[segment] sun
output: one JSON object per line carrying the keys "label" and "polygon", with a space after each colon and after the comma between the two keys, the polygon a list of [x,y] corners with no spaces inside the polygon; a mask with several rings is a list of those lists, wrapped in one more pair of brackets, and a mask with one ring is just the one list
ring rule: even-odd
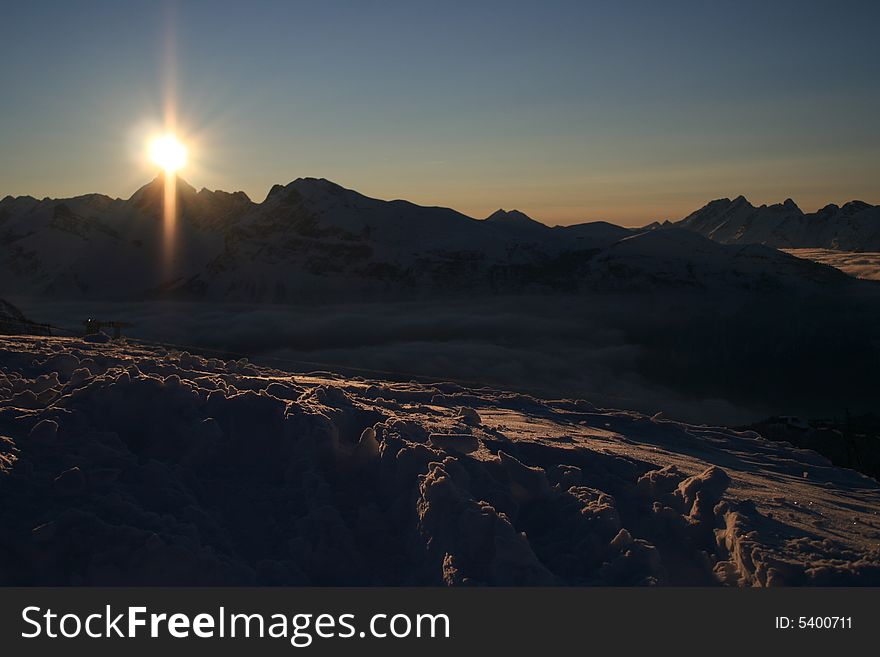
{"label": "sun", "polygon": [[152,139],[149,143],[148,149],[150,159],[167,173],[173,173],[180,169],[186,164],[188,152],[186,147],[174,134],[166,134]]}

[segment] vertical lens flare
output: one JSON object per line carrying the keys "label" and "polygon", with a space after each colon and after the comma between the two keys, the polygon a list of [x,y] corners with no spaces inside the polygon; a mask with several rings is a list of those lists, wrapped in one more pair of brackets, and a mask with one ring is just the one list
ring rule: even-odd
{"label": "vertical lens flare", "polygon": [[163,226],[162,230],[163,256],[166,277],[171,276],[175,252],[177,217],[176,172],[186,164],[188,154],[186,146],[174,135],[170,133],[153,138],[148,144],[148,154],[151,161],[162,169],[164,175],[163,204]]}
{"label": "vertical lens flare", "polygon": [[172,171],[165,170],[164,179],[163,228],[163,250],[166,269],[166,274],[170,274],[175,252],[175,242],[177,215],[177,208],[176,187],[177,175]]}
{"label": "vertical lens flare", "polygon": [[164,171],[163,234],[163,249],[164,273],[166,280],[171,280],[174,276],[173,266],[175,261],[177,217],[176,172],[185,164],[187,156],[186,148],[174,135],[177,119],[176,11],[174,6],[169,3],[166,7],[165,21],[166,25],[163,51],[164,59],[164,121],[166,134],[152,141],[156,148],[154,160]]}

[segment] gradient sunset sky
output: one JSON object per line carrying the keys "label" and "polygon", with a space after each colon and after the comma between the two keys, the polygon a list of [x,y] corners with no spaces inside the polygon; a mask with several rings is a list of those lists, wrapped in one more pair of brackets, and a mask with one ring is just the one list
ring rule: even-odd
{"label": "gradient sunset sky", "polygon": [[305,176],[325,177],[371,196],[450,206],[479,218],[500,207],[517,208],[549,224],[605,219],[628,225],[683,216],[712,199],[744,194],[754,203],[774,203],[792,196],[805,211],[855,198],[880,203],[880,2],[869,1],[558,2],[351,1],[219,2],[27,2],[4,5],[0,61],[0,194],[64,197],[94,191],[125,198],[156,174],[143,160],[144,139],[163,122],[167,106],[174,105],[179,134],[190,143],[194,163],[180,174],[196,187],[244,191],[261,201],[272,185]]}

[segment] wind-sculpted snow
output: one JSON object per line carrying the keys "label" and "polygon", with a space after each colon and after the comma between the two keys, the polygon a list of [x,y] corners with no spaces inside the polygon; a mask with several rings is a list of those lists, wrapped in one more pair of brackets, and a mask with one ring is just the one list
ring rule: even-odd
{"label": "wind-sculpted snow", "polygon": [[632,413],[597,409],[585,401],[551,401],[490,389],[467,389],[452,383],[407,384],[347,378],[328,373],[295,374],[156,348],[58,338],[3,338],[0,347],[0,576],[2,584],[383,585],[713,585],[863,585],[880,583],[880,486],[872,479],[833,466],[815,453],[764,440],[756,433],[687,425]]}

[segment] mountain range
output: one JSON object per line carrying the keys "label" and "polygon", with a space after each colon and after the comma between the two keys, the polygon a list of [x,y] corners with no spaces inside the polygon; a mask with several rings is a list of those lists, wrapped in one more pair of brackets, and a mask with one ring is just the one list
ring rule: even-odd
{"label": "mountain range", "polygon": [[723,244],[740,244],[757,243],[780,248],[820,248],[859,252],[880,251],[880,207],[860,201],[851,201],[841,206],[830,204],[813,213],[804,213],[790,198],[781,203],[756,207],[740,195],[733,200],[727,199],[715,200],[678,222],[664,225],[688,229]]}
{"label": "mountain range", "polygon": [[93,193],[63,200],[8,196],[0,200],[0,293],[57,298],[120,299],[173,298],[282,303],[307,300],[382,298],[405,296],[598,290],[705,289],[780,289],[851,284],[851,279],[833,268],[794,257],[771,247],[832,245],[836,248],[863,249],[880,248],[880,217],[877,206],[854,202],[806,216],[792,203],[756,208],[743,199],[714,201],[681,221],[631,229],[604,222],[549,227],[516,210],[499,210],[481,221],[451,209],[373,199],[324,179],[302,178],[272,188],[263,203],[254,202],[242,192],[198,190],[177,179],[177,221],[171,250],[163,237],[164,178],[159,176],[124,200]]}

